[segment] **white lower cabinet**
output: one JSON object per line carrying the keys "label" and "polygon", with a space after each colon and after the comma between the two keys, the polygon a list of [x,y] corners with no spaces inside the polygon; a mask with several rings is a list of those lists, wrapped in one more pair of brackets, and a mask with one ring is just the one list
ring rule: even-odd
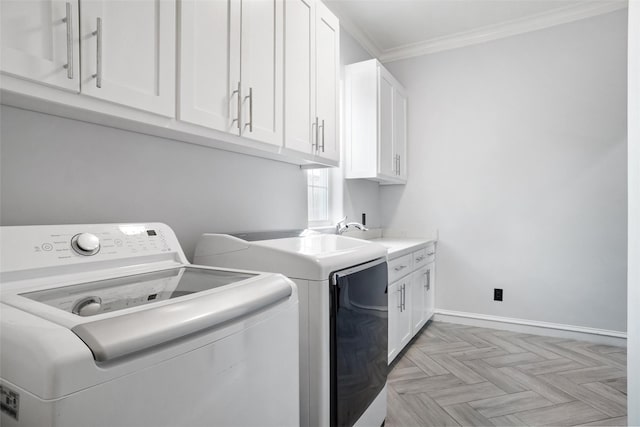
{"label": "white lower cabinet", "polygon": [[388,331],[388,362],[391,363],[409,342],[422,328],[434,313],[435,300],[434,296],[435,246],[432,242],[426,245],[415,247],[412,252],[398,255],[391,255],[388,263],[389,268],[388,307],[389,312]]}
{"label": "white lower cabinet", "polygon": [[389,314],[388,356],[388,361],[390,364],[397,355],[411,339],[412,335],[412,322],[410,306],[407,305],[407,301],[411,301],[411,276],[407,276],[402,279],[392,284],[388,288]]}
{"label": "white lower cabinet", "polygon": [[427,321],[433,315],[434,307],[434,302],[432,285],[433,269],[435,263],[430,263],[412,274],[412,290],[411,294],[412,298],[412,307],[411,311],[412,325],[412,334],[415,335],[424,326]]}

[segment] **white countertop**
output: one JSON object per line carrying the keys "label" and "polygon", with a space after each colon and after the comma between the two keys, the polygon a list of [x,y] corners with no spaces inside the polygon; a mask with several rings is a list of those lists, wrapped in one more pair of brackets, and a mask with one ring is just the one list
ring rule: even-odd
{"label": "white countertop", "polygon": [[378,243],[384,246],[388,249],[388,254],[390,258],[396,258],[411,252],[422,247],[435,243],[436,240],[413,238],[399,238],[384,237],[372,239],[370,241]]}

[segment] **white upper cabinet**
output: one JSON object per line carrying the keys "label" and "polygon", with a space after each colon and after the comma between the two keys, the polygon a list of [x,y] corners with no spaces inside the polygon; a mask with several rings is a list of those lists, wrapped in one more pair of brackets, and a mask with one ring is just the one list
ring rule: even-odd
{"label": "white upper cabinet", "polygon": [[285,66],[286,84],[284,88],[285,92],[285,136],[284,147],[304,153],[315,153],[315,39],[315,0],[285,0]]}
{"label": "white upper cabinet", "polygon": [[242,135],[254,139],[281,147],[283,141],[283,23],[283,0],[242,0],[241,61],[242,119],[243,117]]}
{"label": "white upper cabinet", "polygon": [[339,130],[338,110],[339,94],[339,21],[321,2],[317,2],[316,7],[316,112],[318,118],[318,137],[317,144],[318,154],[322,157],[338,160],[340,155],[339,138],[338,134]]}
{"label": "white upper cabinet", "polygon": [[338,111],[339,93],[339,21],[321,2],[312,0],[285,0],[285,7],[285,144],[286,148],[305,153],[310,153],[322,158],[338,161],[340,156]]}
{"label": "white upper cabinet", "polygon": [[0,5],[0,47],[1,51],[0,68],[3,73],[76,92],[80,91],[80,73],[79,36],[78,27],[79,21],[77,0],[64,1],[56,0],[1,0]]}
{"label": "white upper cabinet", "polygon": [[212,147],[273,159],[308,167],[339,165],[339,23],[336,17],[318,0],[0,0],[1,40],[0,86],[4,104]]}
{"label": "white upper cabinet", "polygon": [[239,1],[201,0],[181,0],[180,5],[180,16],[181,24],[179,65],[180,69],[178,118],[183,121],[223,131],[239,134],[241,130],[239,117],[241,113],[239,101],[240,95],[240,5]]}
{"label": "white upper cabinet", "polygon": [[180,95],[179,120],[243,136],[280,147],[283,139],[283,3],[277,0],[182,0],[180,15],[181,24],[180,45]]}
{"label": "white upper cabinet", "polygon": [[376,180],[382,184],[405,184],[407,178],[406,137],[407,97],[403,86],[376,60],[374,59],[346,66],[345,106],[346,112],[346,177]]}
{"label": "white upper cabinet", "polygon": [[81,0],[80,33],[82,41],[82,93],[98,98],[171,117],[175,115],[175,15],[176,3],[171,0],[137,0],[131,1]]}

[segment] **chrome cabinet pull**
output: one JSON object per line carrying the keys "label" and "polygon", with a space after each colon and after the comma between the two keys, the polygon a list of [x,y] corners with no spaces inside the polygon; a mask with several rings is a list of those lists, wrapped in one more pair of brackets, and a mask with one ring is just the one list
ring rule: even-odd
{"label": "chrome cabinet pull", "polygon": [[399,265],[401,266],[394,267],[394,271],[400,271],[405,268],[407,267],[404,265]]}
{"label": "chrome cabinet pull", "polygon": [[402,287],[402,311],[405,311],[406,307],[406,284],[403,284]]}
{"label": "chrome cabinet pull", "polygon": [[431,270],[427,270],[426,276],[427,274],[427,281],[426,286],[427,292],[430,288],[430,284]]}
{"label": "chrome cabinet pull", "polygon": [[399,288],[398,290],[399,294],[398,307],[401,313],[402,311],[402,288]]}
{"label": "chrome cabinet pull", "polygon": [[101,89],[102,85],[102,18],[98,17],[96,20],[96,30],[91,34],[96,36],[97,41],[96,62],[96,73],[91,76],[96,79],[96,87]]}
{"label": "chrome cabinet pull", "polygon": [[66,5],[66,15],[63,20],[66,24],[66,32],[67,54],[67,64],[63,67],[67,69],[67,75],[68,79],[74,79],[73,68],[73,33],[72,12],[72,8],[71,3],[67,2]]}
{"label": "chrome cabinet pull", "polygon": [[426,254],[429,256],[431,256],[435,254],[435,252],[430,252]]}
{"label": "chrome cabinet pull", "polygon": [[241,82],[239,81],[238,82],[236,91],[235,89],[231,94],[231,98],[235,93],[237,96],[237,118],[233,119],[232,122],[233,123],[235,122],[238,130],[240,133],[241,127],[240,119],[241,115]]}
{"label": "chrome cabinet pull", "polygon": [[323,153],[325,150],[325,120],[323,119],[320,126],[322,129],[321,136],[322,134],[322,144],[321,149]]}
{"label": "chrome cabinet pull", "polygon": [[249,132],[253,132],[253,104],[252,87],[250,87],[249,90],[249,95],[245,97],[245,99],[249,98],[249,122],[245,124],[245,127],[249,126]]}
{"label": "chrome cabinet pull", "polygon": [[398,155],[398,175],[401,175],[401,155]]}
{"label": "chrome cabinet pull", "polygon": [[426,256],[422,255],[416,258],[416,262],[420,262],[426,258],[424,257]]}

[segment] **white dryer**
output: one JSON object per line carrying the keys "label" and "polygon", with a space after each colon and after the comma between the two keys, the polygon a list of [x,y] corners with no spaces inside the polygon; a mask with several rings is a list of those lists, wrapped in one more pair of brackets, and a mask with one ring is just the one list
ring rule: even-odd
{"label": "white dryer", "polygon": [[201,237],[195,253],[194,262],[206,265],[254,269],[285,274],[298,285],[300,304],[300,349],[301,425],[317,427],[334,426],[363,426],[380,427],[386,418],[386,403],[388,313],[386,248],[378,244],[362,240],[301,230],[297,231],[245,233],[240,235],[206,234]]}
{"label": "white dryer", "polygon": [[189,264],[172,230],[162,223],[0,227],[0,361],[0,424],[4,427],[19,426],[102,427],[125,426],[287,426],[299,424],[298,335],[298,297],[295,285],[282,275],[195,266]]}

